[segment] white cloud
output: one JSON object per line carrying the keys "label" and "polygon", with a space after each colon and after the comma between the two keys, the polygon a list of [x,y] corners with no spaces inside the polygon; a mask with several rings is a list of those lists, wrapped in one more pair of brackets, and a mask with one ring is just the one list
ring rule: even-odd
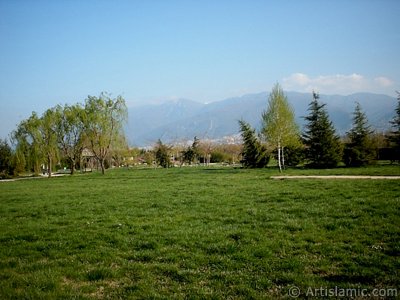
{"label": "white cloud", "polygon": [[315,77],[311,77],[306,74],[300,73],[294,73],[282,80],[283,89],[304,92],[310,92],[314,90],[321,93],[330,94],[341,94],[346,95],[358,92],[371,92],[378,93],[393,94],[393,87],[394,83],[391,79],[382,76],[371,79],[356,73],[348,75],[341,74],[331,75],[322,75]]}
{"label": "white cloud", "polygon": [[393,81],[385,77],[378,77],[373,80],[378,84],[383,87],[389,87],[393,85]]}

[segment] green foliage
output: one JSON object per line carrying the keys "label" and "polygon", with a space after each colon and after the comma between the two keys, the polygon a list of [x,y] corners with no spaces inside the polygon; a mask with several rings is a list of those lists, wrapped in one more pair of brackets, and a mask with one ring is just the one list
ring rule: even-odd
{"label": "green foliage", "polygon": [[344,154],[344,161],[347,166],[363,166],[369,164],[376,159],[377,155],[377,150],[375,145],[372,139],[372,135],[373,131],[371,130],[364,112],[362,112],[361,107],[357,102],[353,116],[353,126],[351,130],[347,133],[348,139],[351,141],[345,145]]}
{"label": "green foliage", "polygon": [[210,161],[212,163],[218,163],[229,162],[230,158],[228,154],[223,152],[219,150],[215,150],[211,152],[211,156]]}
{"label": "green foliage", "polygon": [[395,111],[395,116],[394,116],[392,121],[390,122],[392,126],[392,131],[390,136],[389,137],[389,141],[391,142],[392,146],[395,150],[395,154],[397,155],[397,160],[400,161],[400,92],[397,92],[398,96],[397,97],[398,102]]}
{"label": "green foliage", "polygon": [[99,97],[90,96],[86,99],[83,120],[86,140],[91,150],[99,162],[103,175],[105,172],[105,161],[109,156],[113,145],[119,137],[123,135],[122,127],[127,117],[127,108],[124,99],[120,96],[114,99],[107,93],[101,93]]}
{"label": "green foliage", "polygon": [[17,152],[16,162],[18,173],[21,172],[23,162],[27,163],[28,169],[32,168],[35,174],[38,175],[41,170],[41,164],[47,166],[48,177],[51,176],[54,161],[58,158],[57,135],[57,114],[55,109],[47,109],[40,118],[34,111],[28,119],[21,121],[17,129],[13,134],[13,138],[17,144]]}
{"label": "green foliage", "polygon": [[255,130],[246,122],[242,120],[239,121],[240,129],[243,141],[242,160],[241,162],[244,167],[251,168],[262,168],[266,167],[268,163],[270,158],[269,154],[256,135]]}
{"label": "green foliage", "polygon": [[[23,154],[26,158],[25,161],[27,165],[26,166],[27,169],[34,171],[35,175],[38,175],[40,171],[40,165],[45,162],[45,154],[42,147],[43,142],[41,134],[39,129],[41,121],[36,112],[32,112],[31,116],[28,119],[21,121],[16,130],[12,133],[13,139],[17,144],[17,152],[20,158]],[[19,159],[19,164],[24,160]]]}
{"label": "green foliage", "polygon": [[14,167],[13,174],[17,176],[23,173],[26,169],[27,162],[26,161],[26,157],[28,157],[28,155],[25,155],[21,147],[21,145],[17,145],[17,148],[14,155],[13,160]]}
{"label": "green foliage", "polygon": [[14,162],[13,164],[14,157],[13,152],[10,146],[7,141],[7,140],[0,139],[0,176],[3,177],[8,177],[14,173]]}
{"label": "green foliage", "polygon": [[40,133],[41,148],[43,152],[44,157],[47,164],[47,173],[50,178],[53,170],[53,165],[54,161],[58,158],[57,131],[57,123],[58,115],[55,109],[47,109],[39,120],[38,129]]}
{"label": "green foliage", "polygon": [[64,157],[68,160],[70,170],[73,175],[77,164],[80,162],[85,140],[85,132],[84,115],[85,113],[83,108],[80,104],[76,104],[71,106],[67,105],[63,106],[65,107],[57,106],[56,110],[58,115],[57,120],[57,140]]}
{"label": "green foliage", "polygon": [[[25,170],[33,170],[37,176],[41,170],[41,165],[46,165],[50,177],[54,163],[67,158],[72,175],[76,166],[80,163],[82,151],[85,147],[89,148],[99,162],[103,173],[106,165],[106,160],[112,157],[112,152],[118,150],[124,140],[123,130],[122,126],[127,116],[127,110],[124,99],[120,96],[113,100],[107,93],[103,93],[98,97],[88,96],[84,108],[81,104],[60,106],[46,110],[40,118],[35,111],[28,119],[20,122],[17,129],[13,132],[12,137],[16,145],[16,155],[15,159],[16,173],[21,173]],[[60,151],[63,157],[59,157]]]}
{"label": "green foliage", "polygon": [[197,160],[200,155],[199,145],[200,141],[195,135],[192,145],[182,152],[182,156],[183,162],[185,162],[189,164],[190,165],[195,161]]}
{"label": "green foliage", "polygon": [[283,149],[289,146],[294,147],[300,147],[300,135],[298,126],[295,121],[295,117],[293,108],[290,105],[282,89],[279,84],[276,84],[269,96],[268,107],[266,111],[262,115],[263,127],[262,132],[267,142],[278,154],[278,165],[281,170],[284,166],[284,158],[282,152]]}
{"label": "green foliage", "polygon": [[155,154],[156,164],[164,168],[168,168],[171,166],[170,155],[170,147],[162,143],[163,142],[159,139],[156,145],[154,150]]}
{"label": "green foliage", "polygon": [[325,168],[336,167],[341,160],[343,149],[339,137],[336,133],[333,125],[329,118],[328,114],[325,108],[325,104],[318,103],[319,95],[313,92],[313,100],[309,106],[309,115],[304,119],[308,122],[305,127],[306,129],[303,135],[303,139],[306,149],[306,157],[309,161],[309,165],[316,168]]}
{"label": "green foliage", "polygon": [[[279,173],[274,169],[206,168],[136,169],[113,169],[102,176],[98,173],[0,183],[0,279],[0,299],[261,299],[289,299],[288,288],[298,286],[304,292],[308,287],[355,288],[398,287],[400,219],[399,185],[397,180],[271,180],[268,176]],[[332,170],[288,169],[291,174],[399,174],[398,165],[360,168],[339,168]]]}
{"label": "green foliage", "polygon": [[288,166],[294,167],[299,165],[303,163],[305,158],[305,151],[304,147],[300,146],[289,146],[283,149],[284,153],[285,164]]}

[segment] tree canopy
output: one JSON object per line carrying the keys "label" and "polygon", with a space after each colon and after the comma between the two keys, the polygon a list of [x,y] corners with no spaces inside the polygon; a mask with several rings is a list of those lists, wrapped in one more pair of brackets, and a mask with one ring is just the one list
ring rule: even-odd
{"label": "tree canopy", "polygon": [[59,154],[66,158],[73,174],[76,165],[80,162],[83,149],[88,147],[99,162],[103,175],[105,170],[105,160],[112,156],[113,146],[122,145],[121,141],[125,140],[122,126],[127,116],[127,110],[124,99],[120,96],[114,99],[108,93],[101,93],[99,97],[88,96],[83,107],[81,104],[58,106],[47,110],[40,116],[34,111],[28,119],[20,122],[17,128],[12,134],[12,138],[16,145],[14,162],[17,172],[21,172],[26,169],[31,170],[38,175],[44,165],[50,178],[54,163],[59,160]]}
{"label": "tree canopy", "polygon": [[268,105],[267,110],[262,113],[262,132],[269,146],[278,153],[278,164],[280,171],[281,171],[285,164],[284,153],[284,148],[289,146],[294,147],[298,147],[300,144],[300,134],[298,126],[295,121],[295,116],[293,108],[290,105],[285,94],[279,84],[276,84],[269,96]]}
{"label": "tree canopy", "polygon": [[85,137],[90,148],[90,149],[99,162],[103,175],[105,171],[105,161],[110,152],[111,146],[116,140],[118,136],[123,134],[122,130],[122,126],[127,117],[127,110],[125,100],[120,96],[114,99],[107,93],[102,93],[97,97],[89,95],[85,102],[85,107],[83,121],[85,132]]}
{"label": "tree canopy", "polygon": [[338,136],[325,108],[325,104],[319,103],[319,95],[313,91],[313,99],[309,105],[309,115],[304,118],[308,122],[305,126],[305,131],[303,134],[303,140],[306,147],[306,157],[309,161],[309,165],[316,168],[336,167],[341,160],[342,156],[342,147],[339,136]]}
{"label": "tree canopy", "polygon": [[243,140],[242,161],[241,161],[244,166],[248,168],[261,168],[266,167],[269,161],[269,155],[266,148],[262,145],[253,128],[246,122],[240,119],[239,123],[241,135]]}
{"label": "tree canopy", "polygon": [[160,167],[166,168],[170,167],[171,163],[170,158],[170,147],[162,143],[163,142],[159,139],[156,144],[154,151],[155,153],[155,157],[157,165],[162,166]]}
{"label": "tree canopy", "polygon": [[376,158],[376,151],[375,147],[371,138],[373,131],[372,131],[365,114],[361,109],[361,105],[357,101],[353,117],[353,125],[351,129],[347,134],[349,141],[345,146],[344,153],[344,160],[347,166],[360,166],[365,165],[369,163]]}

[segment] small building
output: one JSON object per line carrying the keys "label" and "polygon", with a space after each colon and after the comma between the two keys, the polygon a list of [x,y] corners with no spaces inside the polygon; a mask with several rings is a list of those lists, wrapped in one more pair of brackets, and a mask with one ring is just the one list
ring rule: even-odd
{"label": "small building", "polygon": [[97,169],[98,167],[98,161],[95,156],[93,152],[89,149],[88,148],[84,148],[82,151],[81,160],[81,171],[84,172],[90,172],[94,169]]}

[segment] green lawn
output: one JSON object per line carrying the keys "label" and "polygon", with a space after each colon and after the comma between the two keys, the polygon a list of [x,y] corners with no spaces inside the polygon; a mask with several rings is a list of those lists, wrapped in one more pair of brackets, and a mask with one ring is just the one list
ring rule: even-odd
{"label": "green lawn", "polygon": [[[331,287],[400,288],[400,180],[270,180],[269,176],[278,174],[277,170],[251,170],[227,168],[176,168],[172,169],[148,169],[110,170],[103,177],[98,173],[0,183],[0,299],[47,299],[61,298],[68,299],[137,298],[141,299],[190,298],[237,299],[286,297],[290,287],[297,286],[304,292],[307,288]],[[400,175],[399,165],[356,169],[314,170],[288,170],[288,174]]]}

